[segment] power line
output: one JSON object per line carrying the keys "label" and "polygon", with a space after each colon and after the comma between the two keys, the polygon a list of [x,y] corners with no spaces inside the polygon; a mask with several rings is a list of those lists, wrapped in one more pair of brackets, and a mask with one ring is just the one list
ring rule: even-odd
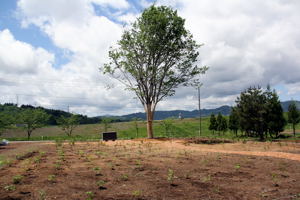
{"label": "power line", "polygon": [[[77,99],[90,100],[90,98],[76,97],[70,97],[58,96],[42,95],[25,94],[24,94],[19,93],[15,95],[18,97],[19,96],[29,96],[42,97],[55,98],[70,99]],[[1,92],[1,94],[4,94],[13,96],[16,94],[6,93]]]}

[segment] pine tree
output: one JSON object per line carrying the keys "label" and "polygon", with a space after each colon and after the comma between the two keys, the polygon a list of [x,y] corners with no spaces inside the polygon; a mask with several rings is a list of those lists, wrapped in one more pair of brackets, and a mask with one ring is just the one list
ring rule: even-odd
{"label": "pine tree", "polygon": [[237,137],[237,133],[240,126],[239,123],[239,118],[237,110],[234,106],[231,111],[231,113],[229,117],[229,124],[228,126],[230,130],[234,132]]}
{"label": "pine tree", "polygon": [[246,134],[249,136],[255,137],[259,136],[261,140],[264,140],[265,134],[267,130],[267,124],[265,120],[266,111],[265,107],[266,101],[266,97],[260,87],[251,87],[241,93],[240,97],[238,97],[236,101],[237,105],[237,109],[239,114],[240,120],[240,126],[242,130],[246,131]]}
{"label": "pine tree", "polygon": [[296,123],[297,125],[300,121],[300,114],[295,103],[296,102],[292,102],[289,106],[288,109],[288,122],[292,124],[294,137],[295,137],[296,133],[295,134],[295,129]]}
{"label": "pine tree", "polygon": [[217,121],[217,129],[219,136],[220,134],[220,133],[222,130],[223,117],[220,112],[219,114],[218,112]]}
{"label": "pine tree", "polygon": [[217,129],[217,122],[214,114],[211,114],[210,119],[209,131],[210,129],[213,133],[214,135],[214,131],[218,130]]}
{"label": "pine tree", "polygon": [[271,91],[269,85],[265,94],[267,99],[266,106],[266,113],[265,120],[267,121],[267,125],[268,131],[271,137],[273,137],[273,134],[275,134],[276,139],[281,131],[282,132],[284,129],[285,124],[286,126],[286,121],[283,114],[283,110],[277,94],[275,90]]}
{"label": "pine tree", "polygon": [[223,132],[223,136],[224,134],[227,130],[228,128],[228,124],[226,119],[223,115],[222,117],[221,126],[221,131]]}

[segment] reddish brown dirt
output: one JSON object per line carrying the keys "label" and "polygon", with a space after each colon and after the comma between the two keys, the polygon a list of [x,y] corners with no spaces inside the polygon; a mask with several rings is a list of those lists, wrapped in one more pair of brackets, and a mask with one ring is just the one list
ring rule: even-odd
{"label": "reddish brown dirt", "polygon": [[[66,142],[61,148],[53,143],[37,143],[13,144],[0,150],[1,155],[12,159],[19,155],[9,164],[0,169],[0,199],[88,199],[88,191],[94,197],[90,199],[300,199],[300,167],[299,154],[300,146],[296,143],[243,143],[208,145],[186,144],[181,140],[168,141],[148,140],[139,140],[135,141],[124,141],[100,143],[90,142],[77,143],[73,146]],[[12,178],[17,175],[23,175],[20,183],[14,184]],[[9,185],[14,189],[7,191]]]}

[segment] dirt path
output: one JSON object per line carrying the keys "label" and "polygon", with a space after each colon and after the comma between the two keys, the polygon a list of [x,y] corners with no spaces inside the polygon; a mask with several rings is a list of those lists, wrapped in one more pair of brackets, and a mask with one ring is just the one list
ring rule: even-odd
{"label": "dirt path", "polygon": [[[278,158],[282,158],[291,160],[300,161],[300,155],[299,153],[295,153],[281,152],[269,150],[265,152],[261,151],[252,151],[254,150],[248,151],[230,150],[226,150],[218,149],[221,147],[217,145],[213,145],[194,144],[187,146],[182,143],[182,141],[176,141],[171,143],[169,142],[164,142],[163,145],[164,146],[171,148],[189,150],[191,150],[203,152],[212,152],[216,153],[233,154],[243,155],[256,156],[264,156]],[[227,144],[229,146],[234,144]],[[300,147],[299,145],[298,148]]]}
{"label": "dirt path", "polygon": [[198,149],[199,151],[212,152],[220,153],[231,154],[247,155],[256,156],[263,156],[279,158],[283,158],[291,160],[300,161],[300,155],[298,154],[289,153],[281,152],[268,152],[250,151],[236,151],[222,150],[204,149]]}
{"label": "dirt path", "polygon": [[[253,144],[231,143],[227,144],[217,144],[213,145],[199,144],[193,144],[185,145],[182,140],[165,141],[155,140],[149,140],[145,139],[144,142],[149,142],[153,144],[168,148],[191,151],[220,153],[229,154],[247,155],[250,156],[259,156],[263,157],[264,156],[278,158],[282,158],[296,161],[300,161],[300,144],[298,143],[293,146],[287,146],[289,145],[282,146],[274,145],[270,145],[269,149],[262,151],[262,144],[257,144],[256,146]],[[12,151],[6,151],[4,152],[0,151],[0,154],[15,154],[23,146],[29,144],[23,143],[13,143],[6,149],[12,149]],[[117,143],[121,144],[140,143],[142,140],[120,140],[116,142],[110,141],[105,143],[109,145],[114,145]],[[41,143],[36,142],[31,144],[36,147],[40,148],[50,144],[55,144],[52,142],[39,142]],[[244,148],[248,150],[240,150]],[[80,143],[87,143],[85,142],[77,142]]]}

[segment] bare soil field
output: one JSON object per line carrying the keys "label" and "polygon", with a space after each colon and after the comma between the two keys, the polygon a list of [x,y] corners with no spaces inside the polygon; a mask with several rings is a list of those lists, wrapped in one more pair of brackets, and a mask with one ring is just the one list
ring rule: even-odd
{"label": "bare soil field", "polygon": [[64,199],[68,200],[75,199],[86,200],[97,199],[212,199],[300,199],[300,143],[290,142],[258,142],[210,144],[196,144],[198,141],[184,140],[155,140],[142,139],[138,140],[128,140],[111,142],[41,143],[13,143],[0,149],[0,156],[9,160],[0,170],[0,200],[19,199]]}

